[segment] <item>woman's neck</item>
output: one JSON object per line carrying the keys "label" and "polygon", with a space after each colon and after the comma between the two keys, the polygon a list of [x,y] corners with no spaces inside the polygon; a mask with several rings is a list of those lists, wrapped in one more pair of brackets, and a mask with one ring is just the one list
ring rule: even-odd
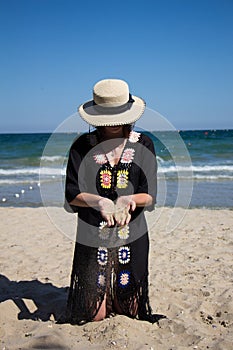
{"label": "woman's neck", "polygon": [[103,134],[103,139],[106,140],[114,139],[119,138],[123,138],[124,136],[123,128],[118,126],[119,127],[105,127]]}

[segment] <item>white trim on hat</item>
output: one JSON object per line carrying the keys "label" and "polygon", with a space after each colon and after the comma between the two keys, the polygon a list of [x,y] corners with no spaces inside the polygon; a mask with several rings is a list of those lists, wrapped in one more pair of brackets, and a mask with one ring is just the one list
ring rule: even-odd
{"label": "white trim on hat", "polygon": [[78,111],[83,120],[89,124],[95,126],[110,126],[132,124],[141,117],[145,109],[145,101],[141,98],[136,96],[130,96],[129,92],[128,85],[125,81],[117,79],[106,79],[98,82],[93,89],[93,100],[88,101],[79,107]]}

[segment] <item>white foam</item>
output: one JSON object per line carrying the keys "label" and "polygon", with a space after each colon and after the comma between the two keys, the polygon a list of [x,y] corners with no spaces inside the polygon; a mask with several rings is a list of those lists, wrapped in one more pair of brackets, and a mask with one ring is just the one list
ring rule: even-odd
{"label": "white foam", "polygon": [[[192,172],[194,177],[198,175],[206,178],[215,176],[215,178],[231,178],[233,175],[233,164],[225,165],[191,165],[187,166],[178,164],[174,165],[169,161],[164,161],[161,157],[158,162],[158,174],[176,174],[180,176],[190,175]],[[0,169],[0,176],[4,177],[0,179],[0,184],[4,184],[31,183],[33,178],[29,176],[36,176],[40,177],[40,180],[43,181],[48,178],[52,177],[53,179],[57,177],[65,176],[66,172],[65,166],[61,167],[31,167],[8,169]],[[20,176],[24,176],[26,179],[20,179]],[[38,183],[37,186],[41,186]],[[3,178],[6,176],[8,178]]]}
{"label": "white foam", "polygon": [[222,171],[229,172],[233,172],[233,165],[216,165],[196,166],[192,166],[194,165],[188,166],[178,166],[180,165],[175,166],[173,165],[167,166],[166,165],[161,167],[159,165],[158,170],[158,172],[162,173],[177,172],[183,172],[187,171],[191,172],[224,172]]}
{"label": "white foam", "polygon": [[0,175],[10,176],[17,175],[40,175],[38,174],[47,175],[65,175],[65,170],[64,168],[60,169],[62,168],[42,167],[29,167],[27,168],[6,169],[0,169]]}
{"label": "white foam", "polygon": [[229,180],[227,179],[232,180],[233,178],[233,174],[232,176],[230,175],[201,175],[197,174],[192,177],[195,179],[200,180],[204,179],[211,180],[225,180],[223,179]]}
{"label": "white foam", "polygon": [[44,161],[51,162],[55,162],[60,160],[64,160],[64,157],[60,156],[43,156],[40,158],[42,163]]}
{"label": "white foam", "polygon": [[166,161],[162,158],[158,156],[156,156],[156,158],[158,162],[159,163],[160,163],[164,164],[165,162]]}

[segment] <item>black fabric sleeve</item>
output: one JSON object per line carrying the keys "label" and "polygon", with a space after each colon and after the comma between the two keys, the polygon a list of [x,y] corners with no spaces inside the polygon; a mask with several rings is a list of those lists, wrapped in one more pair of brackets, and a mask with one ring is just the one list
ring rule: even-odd
{"label": "black fabric sleeve", "polygon": [[148,193],[152,198],[152,204],[144,209],[152,212],[154,208],[156,202],[157,188],[157,164],[155,151],[153,141],[146,135],[142,135],[141,145],[144,146],[141,148],[140,157],[141,161],[140,162],[141,171],[140,172],[139,187],[138,185],[137,193]]}
{"label": "black fabric sleeve", "polygon": [[78,173],[81,162],[81,157],[79,153],[74,148],[70,150],[69,158],[67,166],[66,175],[66,187],[65,196],[67,201],[70,202],[80,193],[80,190],[78,180]]}
{"label": "black fabric sleeve", "polygon": [[[64,206],[67,211],[76,212],[78,211],[78,207],[69,204],[76,196],[85,190],[85,186],[83,174],[79,177],[79,170],[85,154],[85,137],[80,137],[72,146],[70,150],[69,155],[66,171],[65,195],[65,204]],[[81,168],[84,169],[84,167]]]}

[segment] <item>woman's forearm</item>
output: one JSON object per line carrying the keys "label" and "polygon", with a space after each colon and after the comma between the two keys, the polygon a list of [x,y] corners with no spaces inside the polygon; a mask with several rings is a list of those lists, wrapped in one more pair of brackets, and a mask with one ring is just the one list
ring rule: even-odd
{"label": "woman's forearm", "polygon": [[99,206],[99,202],[102,198],[101,196],[89,193],[87,193],[83,192],[76,196],[69,204],[71,205],[83,207],[97,207]]}
{"label": "woman's forearm", "polygon": [[72,200],[69,204],[76,206],[83,207],[90,207],[95,208],[100,211],[101,214],[103,218],[107,223],[109,227],[113,225],[114,225],[114,219],[115,207],[114,202],[107,198],[102,197],[98,195],[87,193],[80,193],[80,194],[76,196],[74,200]]}
{"label": "woman's forearm", "polygon": [[[104,198],[102,197],[94,194],[88,193],[83,192],[76,196],[70,203],[71,205],[83,207],[99,207],[99,201]],[[151,195],[150,195],[146,193],[140,193],[136,194],[130,195],[130,199],[134,201],[138,207],[142,207],[151,205],[153,200]]]}
{"label": "woman's forearm", "polygon": [[139,193],[131,195],[131,199],[136,203],[136,206],[140,207],[149,206],[151,205],[153,201],[152,196],[146,193]]}

